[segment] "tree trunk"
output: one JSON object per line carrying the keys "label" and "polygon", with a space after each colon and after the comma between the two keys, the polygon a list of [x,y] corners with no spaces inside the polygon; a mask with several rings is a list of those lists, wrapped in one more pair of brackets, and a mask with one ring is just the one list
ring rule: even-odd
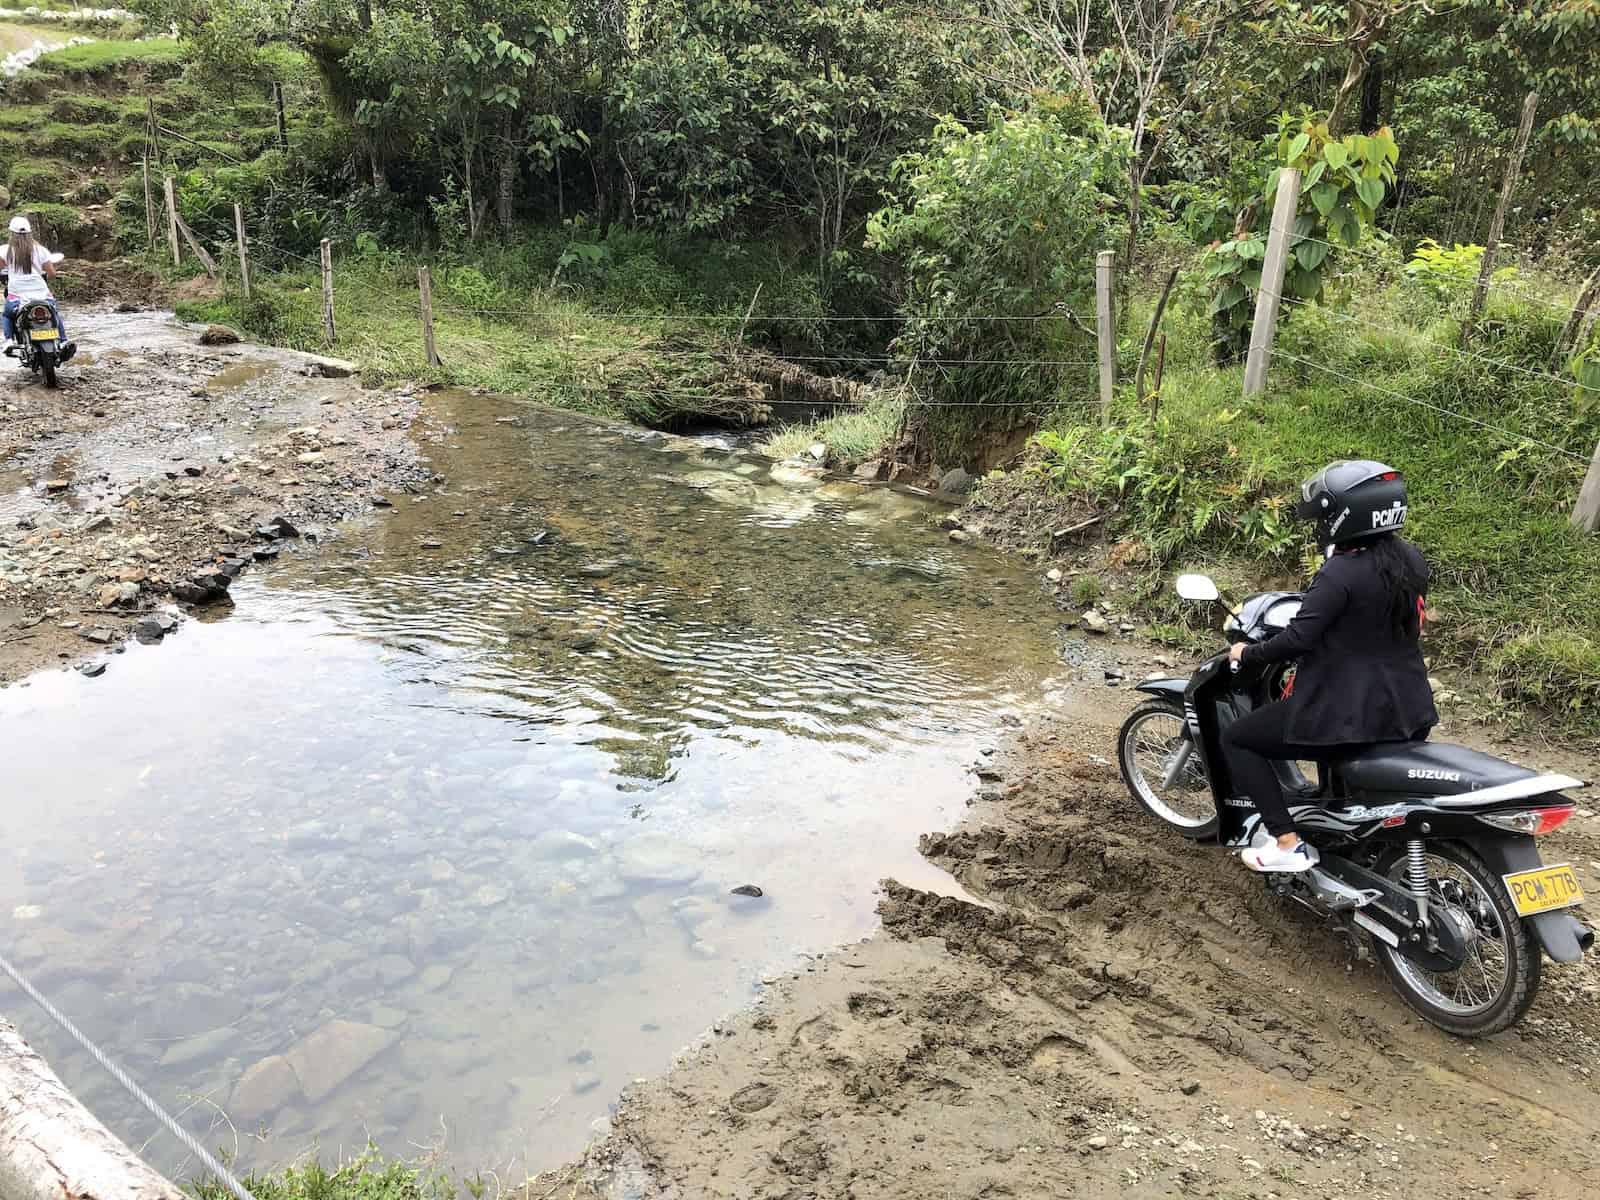
{"label": "tree trunk", "polygon": [[1367,6],[1357,0],[1352,0],[1349,10],[1349,45],[1350,57],[1345,76],[1338,90],[1328,123],[1329,133],[1335,137],[1342,137],[1349,119],[1352,103],[1361,92],[1369,65],[1369,51],[1382,35],[1387,24],[1388,13],[1369,17]]}
{"label": "tree trunk", "polygon": [[498,184],[496,196],[496,214],[498,223],[502,230],[508,232],[512,228],[517,167],[517,159],[515,151],[507,146],[500,161],[498,169]]}
{"label": "tree trunk", "polygon": [[143,1162],[80,1104],[10,1023],[0,1018],[0,1196],[10,1200],[185,1200],[182,1192]]}
{"label": "tree trunk", "polygon": [[369,147],[368,154],[371,183],[373,188],[380,192],[389,190],[385,169],[375,149]]}
{"label": "tree trunk", "polygon": [[1362,133],[1369,134],[1373,133],[1383,126],[1382,105],[1384,82],[1384,64],[1381,56],[1375,56],[1369,65],[1363,85],[1359,128]]}

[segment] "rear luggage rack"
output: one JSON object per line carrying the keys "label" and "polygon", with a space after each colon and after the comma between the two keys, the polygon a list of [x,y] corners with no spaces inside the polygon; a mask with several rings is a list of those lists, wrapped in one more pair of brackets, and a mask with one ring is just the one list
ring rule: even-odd
{"label": "rear luggage rack", "polygon": [[1534,776],[1504,784],[1469,792],[1429,798],[1428,803],[1443,807],[1472,807],[1540,796],[1566,789],[1586,787],[1585,782],[1564,774],[1548,774]]}

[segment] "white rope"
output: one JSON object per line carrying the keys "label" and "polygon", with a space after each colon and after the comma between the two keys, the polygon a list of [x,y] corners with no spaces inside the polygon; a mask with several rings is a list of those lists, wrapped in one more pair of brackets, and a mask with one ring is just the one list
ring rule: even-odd
{"label": "white rope", "polygon": [[116,1064],[78,1029],[76,1025],[39,992],[26,977],[1,954],[0,968],[148,1111],[218,1179],[237,1200],[256,1200],[251,1192],[225,1167]]}

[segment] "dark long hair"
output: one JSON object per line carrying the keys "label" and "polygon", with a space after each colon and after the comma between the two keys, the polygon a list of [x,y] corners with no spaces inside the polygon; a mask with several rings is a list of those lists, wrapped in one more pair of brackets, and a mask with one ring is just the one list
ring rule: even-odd
{"label": "dark long hair", "polygon": [[1421,629],[1421,611],[1428,581],[1427,567],[1420,553],[1406,541],[1393,534],[1384,534],[1365,543],[1364,553],[1368,555],[1390,600],[1390,617],[1396,632],[1411,638],[1419,637]]}

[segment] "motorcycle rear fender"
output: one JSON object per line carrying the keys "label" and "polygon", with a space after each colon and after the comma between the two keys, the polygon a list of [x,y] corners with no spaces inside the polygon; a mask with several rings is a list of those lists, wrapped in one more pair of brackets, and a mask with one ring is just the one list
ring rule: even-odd
{"label": "motorcycle rear fender", "polygon": [[1163,678],[1159,679],[1147,680],[1136,685],[1134,690],[1182,704],[1189,681],[1181,678]]}
{"label": "motorcycle rear fender", "polygon": [[[1538,939],[1548,957],[1557,962],[1576,962],[1593,944],[1596,934],[1568,911],[1554,911],[1522,919]],[[1535,840],[1527,835],[1464,839],[1496,874],[1504,875],[1537,868],[1543,865]]]}

